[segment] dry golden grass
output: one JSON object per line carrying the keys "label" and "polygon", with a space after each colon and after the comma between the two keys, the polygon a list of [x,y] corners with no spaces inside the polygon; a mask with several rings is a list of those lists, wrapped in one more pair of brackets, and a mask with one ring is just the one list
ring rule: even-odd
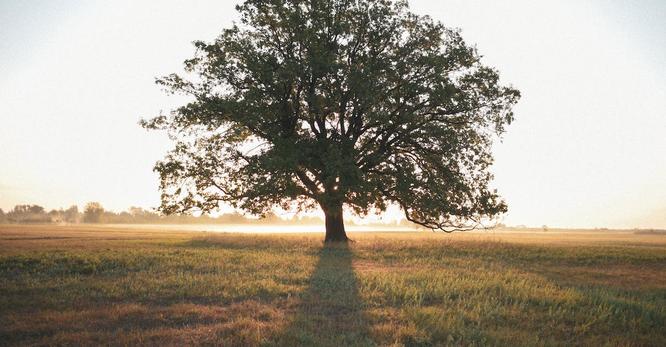
{"label": "dry golden grass", "polygon": [[0,226],[0,345],[183,345],[306,346],[557,345],[666,346],[666,235],[608,231],[500,232],[445,234],[419,233],[381,233],[353,234],[354,243],[349,246],[324,247],[319,234],[242,235],[83,226]]}

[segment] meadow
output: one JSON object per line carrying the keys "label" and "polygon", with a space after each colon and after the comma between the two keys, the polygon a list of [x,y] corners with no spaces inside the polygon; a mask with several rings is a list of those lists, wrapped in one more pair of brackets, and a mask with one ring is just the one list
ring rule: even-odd
{"label": "meadow", "polygon": [[321,234],[288,234],[258,235],[168,231],[89,226],[28,226],[0,225],[0,345],[141,345],[316,346],[487,346],[491,345],[524,346],[666,346],[666,234],[604,231],[495,232],[446,234],[420,233],[351,233],[354,242],[346,246],[324,247]]}

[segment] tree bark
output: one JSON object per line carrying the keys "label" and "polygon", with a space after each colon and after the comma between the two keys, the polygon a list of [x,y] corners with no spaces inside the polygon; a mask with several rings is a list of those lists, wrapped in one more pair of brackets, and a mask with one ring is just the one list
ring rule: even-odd
{"label": "tree bark", "polygon": [[325,215],[326,234],[325,239],[325,243],[334,242],[346,242],[349,240],[346,234],[344,225],[342,204],[340,204],[335,206],[326,208],[324,209]]}

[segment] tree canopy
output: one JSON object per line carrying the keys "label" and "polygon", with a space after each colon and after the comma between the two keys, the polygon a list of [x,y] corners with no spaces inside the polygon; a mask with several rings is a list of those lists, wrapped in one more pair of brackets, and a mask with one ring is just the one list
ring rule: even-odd
{"label": "tree canopy", "polygon": [[168,130],[176,146],[154,168],[160,175],[163,213],[183,213],[194,209],[210,212],[224,203],[260,216],[275,207],[306,209],[321,207],[326,214],[327,240],[346,240],[342,218],[343,205],[358,215],[385,210],[388,204],[399,204],[408,220],[433,229],[448,231],[470,228],[508,210],[498,193],[490,188],[493,143],[513,120],[512,107],[521,95],[516,89],[500,84],[498,71],[483,64],[476,48],[465,43],[459,30],[451,29],[428,17],[411,13],[406,1],[374,0],[248,0],[237,7],[241,19],[212,42],[196,41],[196,55],[185,62],[186,75],[173,74],[157,80],[170,92],[189,95],[191,102],[168,113],[141,122],[145,128]]}

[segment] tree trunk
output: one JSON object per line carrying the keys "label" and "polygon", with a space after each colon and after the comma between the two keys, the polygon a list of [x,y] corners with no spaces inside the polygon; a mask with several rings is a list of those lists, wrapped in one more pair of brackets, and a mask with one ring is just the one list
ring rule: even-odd
{"label": "tree trunk", "polygon": [[342,204],[338,204],[340,205],[329,208],[324,208],[325,216],[326,233],[325,240],[326,243],[331,242],[346,242],[349,240],[347,237],[344,226]]}

